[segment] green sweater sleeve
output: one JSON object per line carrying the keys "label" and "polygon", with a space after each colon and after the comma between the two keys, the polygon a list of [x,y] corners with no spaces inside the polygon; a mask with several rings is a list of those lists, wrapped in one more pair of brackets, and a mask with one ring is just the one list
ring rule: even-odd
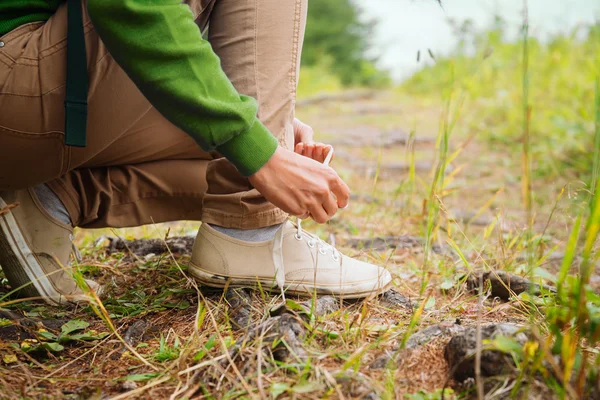
{"label": "green sweater sleeve", "polygon": [[189,134],[206,151],[217,150],[236,166],[241,173],[249,177],[267,162],[277,148],[277,140],[257,118],[257,103],[253,98],[239,94],[221,68],[219,59],[207,41],[203,39],[189,7],[178,0],[88,0],[88,11],[93,24],[110,53],[155,108],[171,122]]}

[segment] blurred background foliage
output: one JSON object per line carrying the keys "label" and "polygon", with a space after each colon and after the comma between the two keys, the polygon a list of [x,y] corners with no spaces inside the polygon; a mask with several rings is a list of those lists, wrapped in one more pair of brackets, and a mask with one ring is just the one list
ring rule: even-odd
{"label": "blurred background foliage", "polygon": [[[540,176],[557,176],[569,172],[578,172],[589,175],[593,152],[595,109],[595,82],[600,67],[600,23],[594,26],[580,27],[566,34],[557,35],[543,43],[534,38],[529,39],[530,100],[532,105],[531,125],[532,145],[531,152],[535,161],[534,173]],[[485,31],[474,30],[469,20],[457,27],[456,34],[460,36],[459,44],[453,53],[446,57],[437,57],[434,65],[425,67],[400,85],[398,90],[416,97],[430,96],[457,87],[467,98],[463,116],[468,122],[468,129],[495,146],[505,146],[509,149],[519,149],[521,144],[523,112],[521,107],[522,101],[522,40],[506,40],[505,22],[497,16],[494,26]]]}
{"label": "blurred background foliage", "polygon": [[325,72],[329,74],[342,85],[381,86],[389,85],[391,81],[388,73],[376,67],[376,56],[369,55],[372,48],[373,29],[376,23],[375,19],[365,20],[362,16],[361,10],[357,4],[350,0],[311,0],[309,5],[307,27],[301,64],[314,70],[313,78]]}
{"label": "blurred background foliage", "polygon": [[[424,68],[401,82],[393,82],[388,71],[378,67],[377,51],[372,37],[378,20],[365,18],[358,3],[351,0],[311,0],[303,53],[302,75],[298,92],[300,97],[322,92],[333,92],[352,87],[389,88],[410,96],[416,101],[439,100],[451,90],[459,90],[466,100],[460,119],[468,125],[465,129],[493,145],[516,150],[521,146],[522,126],[522,39],[518,36],[510,38],[506,21],[498,15],[487,29],[477,29],[471,20],[448,22],[458,40],[455,49],[446,56],[431,54],[425,49],[418,55]],[[535,175],[549,177],[565,174],[577,179],[589,180],[594,136],[594,83],[600,70],[600,23],[590,26],[579,26],[568,33],[556,34],[548,40],[529,39],[530,96],[533,112],[531,119],[532,151]]]}

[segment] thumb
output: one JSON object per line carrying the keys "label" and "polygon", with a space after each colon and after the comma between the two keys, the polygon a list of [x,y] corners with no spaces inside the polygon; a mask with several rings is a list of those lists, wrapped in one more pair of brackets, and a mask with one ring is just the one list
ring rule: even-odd
{"label": "thumb", "polygon": [[295,144],[302,143],[308,144],[313,142],[314,132],[312,128],[308,125],[295,118],[293,125],[295,141]]}

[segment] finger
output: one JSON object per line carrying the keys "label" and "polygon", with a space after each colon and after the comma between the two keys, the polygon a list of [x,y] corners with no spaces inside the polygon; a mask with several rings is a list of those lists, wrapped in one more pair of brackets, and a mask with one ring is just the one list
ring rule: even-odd
{"label": "finger", "polygon": [[315,144],[313,143],[306,143],[305,146],[303,155],[307,157],[312,159],[315,146]]}
{"label": "finger", "polygon": [[295,147],[295,153],[299,154],[303,154],[304,147],[304,143],[302,142],[298,143],[297,143]]}
{"label": "finger", "polygon": [[321,163],[324,161],[324,146],[326,146],[322,143],[317,143],[316,142],[315,147],[313,154],[313,159]]}
{"label": "finger", "polygon": [[330,194],[323,204],[323,207],[327,213],[330,218],[334,216],[337,212],[338,210],[338,206],[337,202],[333,196],[334,195]]}
{"label": "finger", "polygon": [[319,204],[315,204],[311,209],[310,207],[310,215],[313,220],[320,224],[322,224],[328,221],[329,217],[323,206]]}
{"label": "finger", "polygon": [[349,202],[350,193],[350,189],[342,179],[334,172],[335,176],[333,178],[330,182],[330,186],[331,190],[336,197],[339,208],[346,208]]}

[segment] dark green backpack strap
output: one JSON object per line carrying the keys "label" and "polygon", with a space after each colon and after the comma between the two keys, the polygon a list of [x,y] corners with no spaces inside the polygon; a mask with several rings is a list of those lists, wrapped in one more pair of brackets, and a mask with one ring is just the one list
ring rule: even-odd
{"label": "dark green backpack strap", "polygon": [[86,147],[87,106],[88,81],[87,59],[83,21],[82,0],[68,0],[67,57],[66,87],[65,110],[65,144],[69,146],[82,147]]}

